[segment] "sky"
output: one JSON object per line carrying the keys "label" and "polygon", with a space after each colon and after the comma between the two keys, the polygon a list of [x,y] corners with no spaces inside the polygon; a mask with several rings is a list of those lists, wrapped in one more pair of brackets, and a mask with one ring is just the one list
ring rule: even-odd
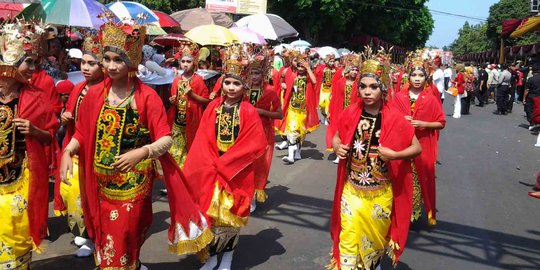
{"label": "sky", "polygon": [[[431,0],[427,3],[428,9],[478,18],[488,19],[490,6],[500,1],[498,0]],[[450,44],[458,37],[458,31],[467,20],[471,24],[477,24],[482,22],[477,20],[439,14],[432,12],[432,16],[434,20],[434,28],[432,34],[426,43],[426,46],[434,45],[441,48]]]}

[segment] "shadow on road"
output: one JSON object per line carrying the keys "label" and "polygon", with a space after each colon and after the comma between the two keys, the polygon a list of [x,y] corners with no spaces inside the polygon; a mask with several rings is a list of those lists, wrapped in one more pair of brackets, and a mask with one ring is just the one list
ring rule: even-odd
{"label": "shadow on road", "polygon": [[252,215],[253,218],[258,218],[279,223],[283,223],[304,228],[309,228],[324,231],[329,231],[329,222],[331,213],[332,201],[313,197],[289,193],[289,188],[281,185],[265,189],[270,198],[256,210]]}
{"label": "shadow on road", "polygon": [[[423,230],[418,232],[411,231],[409,235],[409,240],[407,244],[407,249],[413,249],[435,255],[473,262],[502,269],[540,269],[540,236],[538,231],[527,231],[536,239],[523,237],[480,228],[443,221],[438,221],[436,228],[431,231],[427,231]],[[506,263],[506,261],[518,262],[520,263]]]}
{"label": "shadow on road", "polygon": [[90,269],[94,269],[95,266],[93,257],[83,258],[76,258],[72,255],[63,255],[65,256],[60,256],[42,260],[33,262],[31,264],[31,269],[36,270],[48,270],[69,269],[79,269],[83,270]]}

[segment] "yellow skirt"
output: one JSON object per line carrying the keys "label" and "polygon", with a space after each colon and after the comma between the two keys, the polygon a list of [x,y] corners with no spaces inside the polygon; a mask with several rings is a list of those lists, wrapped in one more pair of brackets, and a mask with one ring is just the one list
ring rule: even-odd
{"label": "yellow skirt", "polygon": [[23,166],[23,170],[17,180],[5,186],[0,186],[0,265],[0,269],[26,269],[29,265],[31,261],[32,252],[34,245],[30,235],[30,227],[27,209],[28,205],[28,195],[30,179],[30,174],[25,160]]}
{"label": "yellow skirt", "polygon": [[289,106],[287,114],[286,123],[286,128],[284,134],[280,134],[286,136],[290,144],[295,144],[299,142],[303,142],[307,133],[305,122],[306,120],[306,111],[294,108]]}
{"label": "yellow skirt", "polygon": [[321,109],[321,113],[325,114],[324,115],[328,116],[329,112],[329,107],[331,96],[331,88],[327,89],[326,89],[324,85],[321,87],[319,102],[319,106]]}
{"label": "yellow skirt", "polygon": [[[60,192],[63,202],[66,207],[66,212],[59,212],[55,210],[55,214],[58,216],[67,214],[68,225],[72,233],[73,233],[77,236],[83,236],[85,229],[85,225],[83,216],[83,212],[81,202],[79,180],[79,163],[78,156],[73,156],[72,159],[73,164],[73,168],[72,177],[67,177],[71,184],[71,187],[62,182],[60,185]],[[75,230],[76,227],[78,231]]]}
{"label": "yellow skirt", "polygon": [[169,152],[173,157],[181,169],[183,167],[188,153],[187,146],[187,142],[186,127],[173,124],[172,132],[172,136],[173,140],[171,147],[169,150]]}
{"label": "yellow skirt", "polygon": [[340,264],[341,270],[358,269],[374,269],[379,264],[386,250],[388,243],[387,235],[390,227],[390,216],[392,209],[393,194],[391,184],[387,183],[382,189],[373,191],[357,189],[347,181],[342,194],[341,205],[341,226],[342,228],[339,239]]}
{"label": "yellow skirt", "polygon": [[413,206],[412,211],[411,222],[413,222],[417,221],[421,217],[422,209],[422,205],[423,201],[422,197],[421,188],[419,182],[418,175],[415,167],[413,162],[412,166],[413,178]]}

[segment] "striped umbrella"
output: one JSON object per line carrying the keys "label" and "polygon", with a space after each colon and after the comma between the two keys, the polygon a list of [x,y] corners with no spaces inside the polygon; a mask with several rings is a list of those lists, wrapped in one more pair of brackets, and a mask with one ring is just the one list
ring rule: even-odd
{"label": "striped umbrella", "polygon": [[32,4],[23,10],[18,16],[27,19],[32,19],[43,20],[46,22],[44,23],[70,26],[74,26],[95,28],[99,28],[104,22],[97,16],[107,9],[104,5],[94,0],[44,0],[39,4]]}
{"label": "striped umbrella", "polygon": [[136,22],[140,24],[147,24],[159,21],[159,17],[151,10],[145,6],[141,4],[136,2],[126,1],[120,1],[108,4],[105,6],[110,9],[114,14],[124,22],[128,23],[132,22]]}

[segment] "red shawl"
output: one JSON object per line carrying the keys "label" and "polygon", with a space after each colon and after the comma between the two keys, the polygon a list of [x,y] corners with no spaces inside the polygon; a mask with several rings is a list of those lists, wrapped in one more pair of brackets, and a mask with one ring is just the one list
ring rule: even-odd
{"label": "red shawl", "polygon": [[[28,166],[30,173],[30,181],[28,199],[28,212],[30,227],[30,235],[35,246],[39,247],[42,241],[47,235],[48,201],[48,180],[49,172],[46,146],[32,136],[25,136]],[[55,135],[58,123],[50,104],[43,91],[30,85],[25,85],[19,96],[17,117],[28,120],[35,126],[50,133],[51,140],[55,142]]]}
{"label": "red shawl", "polygon": [[[268,148],[265,154],[261,156],[255,166],[255,190],[263,190],[266,185],[271,163],[272,161],[275,138],[275,131],[273,125],[273,119],[266,117],[261,117],[263,129],[266,136]],[[265,83],[263,87],[264,90],[263,95],[259,101],[255,104],[255,108],[259,108],[267,111],[276,112],[281,106],[280,100],[278,96],[273,90],[273,86]]]}
{"label": "red shawl", "polygon": [[[189,97],[188,98],[186,113],[186,126],[187,148],[189,150],[199,126],[200,120],[202,116],[204,110],[204,106],[196,101]],[[193,74],[190,84],[191,89],[196,94],[204,98],[209,98],[208,90],[205,83],[203,78],[197,74]],[[172,128],[177,111],[175,104],[168,109],[167,114],[168,122],[171,127]],[[181,76],[175,78],[172,84],[171,91],[171,96],[176,97],[178,89],[178,83],[181,78]]]}
{"label": "red shawl", "polygon": [[[306,102],[306,111],[307,113],[305,125],[305,129],[309,132],[313,131],[320,125],[317,110],[318,104],[316,101],[316,94],[314,91],[313,85],[310,80],[308,75],[306,79],[306,92],[305,96]],[[285,82],[287,86],[284,97],[283,107],[283,119],[279,125],[279,131],[284,132],[286,128],[286,122],[288,111],[289,104],[292,96],[294,83],[298,73],[292,71],[292,69],[287,69],[285,75]]]}
{"label": "red shawl", "polygon": [[[396,264],[405,247],[409,229],[412,210],[413,181],[410,161],[406,160],[393,160],[386,163],[389,175],[392,182],[393,198],[393,205],[391,215],[391,224],[388,234],[389,239],[399,245],[400,249],[394,251],[395,258],[392,258]],[[384,104],[382,110],[382,121],[380,141],[381,145],[400,152],[410,146],[414,135],[414,129],[403,117],[400,113],[391,107]],[[331,237],[333,241],[333,258],[336,262],[340,262],[339,243],[339,237],[341,230],[341,221],[340,217],[341,209],[341,198],[344,185],[347,180],[347,175],[346,166],[347,160],[340,160],[337,172],[337,181],[332,210],[331,227]],[[361,116],[363,106],[363,102],[360,101],[348,107],[341,115],[338,126],[338,132],[343,143],[350,143],[352,139]]]}
{"label": "red shawl", "polygon": [[[347,81],[347,77],[343,77],[332,85],[332,96],[329,107],[330,124],[327,129],[326,136],[327,150],[332,149],[332,139],[334,136],[337,129],[337,121],[340,115],[344,110],[343,106],[345,101],[345,89]],[[349,97],[351,105],[361,100],[358,94],[358,90],[357,79],[353,83],[351,92]]]}
{"label": "red shawl", "polygon": [[[327,64],[320,64],[316,66],[314,72],[313,70],[317,82],[315,87],[316,95],[316,103],[319,104],[320,94],[321,88],[323,83],[324,75],[324,71],[327,66],[325,65]],[[334,67],[335,72],[333,76],[332,77],[332,85],[341,78],[342,78],[343,69],[342,68]]]}
{"label": "red shawl", "polygon": [[188,181],[187,186],[191,195],[199,205],[202,211],[206,214],[210,206],[216,181],[230,194],[234,196],[234,204],[230,210],[232,214],[242,218],[248,216],[250,212],[250,206],[254,193],[254,170],[253,165],[254,161],[264,154],[267,147],[266,140],[260,118],[255,108],[247,100],[243,100],[240,105],[240,131],[232,147],[224,154],[220,156],[218,151],[215,127],[217,111],[224,101],[225,97],[219,97],[210,103],[205,111],[201,120],[201,127],[198,131],[192,148],[198,151],[189,151],[184,167],[184,171]]}
{"label": "red shawl", "polygon": [[56,90],[55,83],[52,77],[47,74],[45,70],[37,70],[32,76],[30,84],[41,90],[45,92],[44,97],[49,99],[52,108],[57,115],[59,115],[63,109],[63,105],[59,96]]}
{"label": "red shawl", "polygon": [[273,73],[273,79],[274,85],[273,83],[274,90],[278,96],[279,97],[280,97],[281,89],[281,79],[283,72],[289,67],[284,66],[280,68],[280,70]]}
{"label": "red shawl", "polygon": [[216,94],[216,98],[217,97],[221,96],[221,91],[223,76],[220,76],[217,80],[213,88],[212,92]]}
{"label": "red shawl", "polygon": [[[73,90],[70,94],[67,102],[66,103],[66,107],[64,112],[70,112],[74,116],[74,112],[78,98],[80,94],[86,86],[87,82],[88,81],[84,80],[76,85]],[[55,175],[56,175],[54,193],[54,211],[65,211],[66,207],[60,193],[60,186],[61,182],[58,169]],[[72,137],[75,132],[75,123],[71,122],[66,125],[66,131],[62,146],[62,150],[64,149],[71,140]],[[61,159],[63,152],[63,150],[57,155],[58,159],[58,164],[60,164]]]}
{"label": "red shawl", "polygon": [[[92,86],[81,103],[74,138],[80,143],[79,156],[81,197],[87,231],[91,239],[96,243],[101,243],[100,213],[100,208],[98,196],[98,185],[93,166],[93,158],[95,143],[96,125],[99,114],[104,102],[104,87],[110,88],[112,82],[109,78],[102,83]],[[185,186],[185,177],[171,155],[167,153],[159,158],[168,192],[168,198],[171,216],[171,224],[168,231],[169,241],[173,244],[180,236],[174,231],[177,224],[181,225],[185,232],[189,232],[190,221],[201,226],[201,221],[199,209],[193,201]],[[135,94],[134,98],[136,103],[140,122],[150,130],[152,142],[164,136],[170,136],[171,132],[167,120],[163,102],[154,90],[142,83],[139,79],[135,79]]]}
{"label": "red shawl", "polygon": [[[436,220],[436,200],[435,177],[435,164],[437,160],[438,152],[438,130],[428,129],[415,129],[415,133],[422,147],[422,153],[414,159],[416,169],[421,188],[424,204],[429,217]],[[425,90],[421,92],[416,101],[414,113],[411,114],[409,95],[409,87],[397,94],[392,105],[404,115],[412,116],[414,120],[419,120],[429,122],[439,122],[445,126],[446,122],[442,105],[435,97]]]}

